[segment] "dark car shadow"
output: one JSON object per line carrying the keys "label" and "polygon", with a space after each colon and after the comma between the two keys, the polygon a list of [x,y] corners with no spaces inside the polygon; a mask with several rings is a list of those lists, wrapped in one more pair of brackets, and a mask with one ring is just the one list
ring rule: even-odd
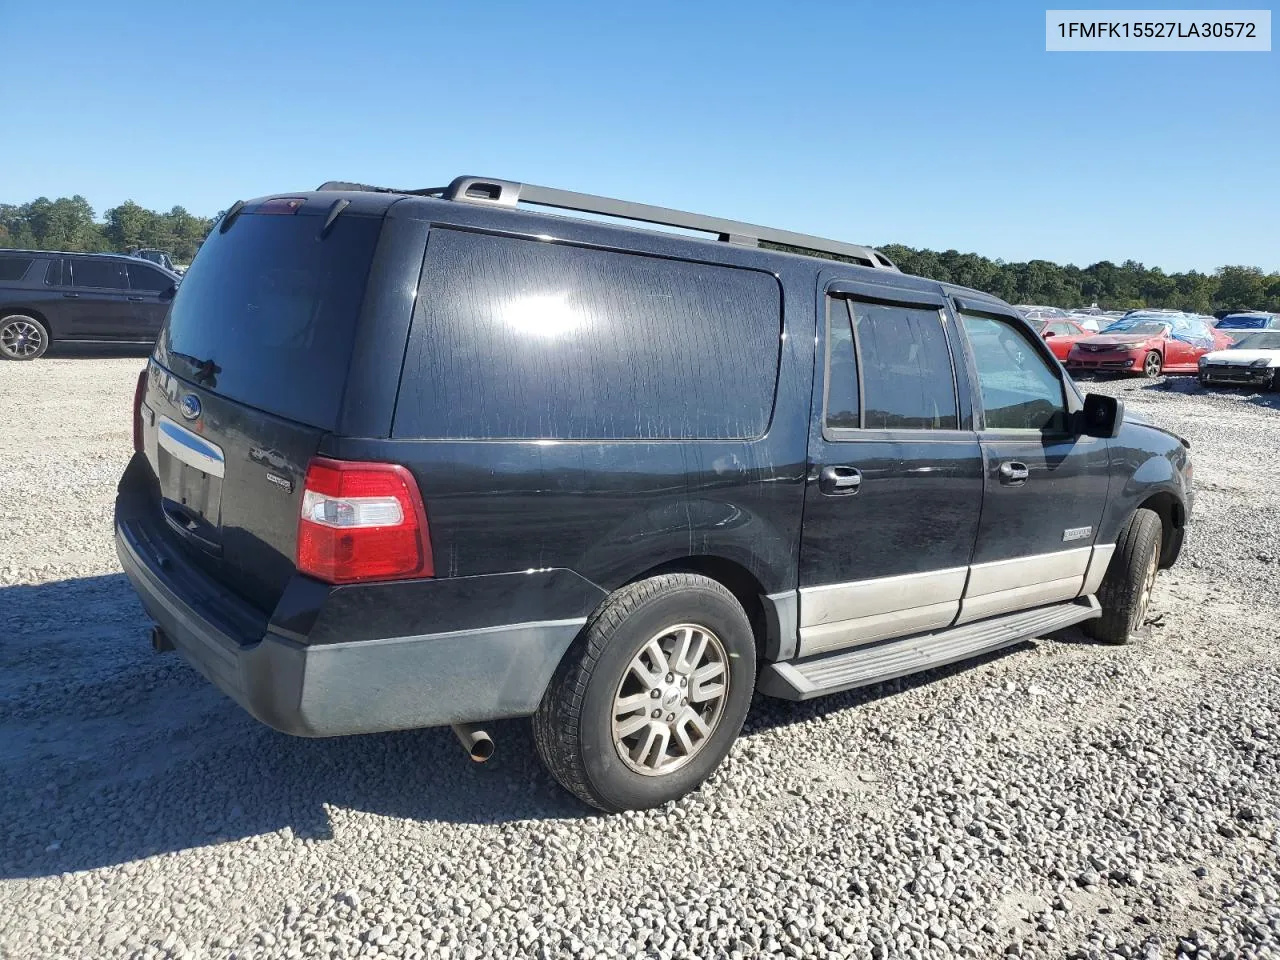
{"label": "dark car shadow", "polygon": [[[527,720],[486,724],[497,745],[494,759],[482,766],[469,762],[448,728],[315,740],[276,733],[247,715],[175,654],[154,654],[148,643],[149,623],[123,573],[26,586],[0,587],[0,809],[6,810],[7,831],[0,843],[0,878],[44,876],[117,864],[158,854],[288,830],[292,837],[325,840],[333,836],[330,806],[413,820],[480,824],[596,815],[561,789],[539,765]],[[875,702],[1028,648],[1021,644],[982,657],[861,689],[799,703],[756,697],[742,734],[748,736]]]}
{"label": "dark car shadow", "polygon": [[414,820],[481,823],[588,816],[590,812],[556,785],[537,762],[527,720],[488,725],[497,747],[494,759],[482,766],[470,762],[448,728],[318,740],[300,739],[277,733],[252,719],[174,654],[153,654],[148,643],[149,623],[123,573],[35,585],[0,587],[0,808],[6,812],[6,831],[0,842],[0,877],[43,876],[104,866],[203,845],[288,830],[296,837],[330,839],[329,805]]}

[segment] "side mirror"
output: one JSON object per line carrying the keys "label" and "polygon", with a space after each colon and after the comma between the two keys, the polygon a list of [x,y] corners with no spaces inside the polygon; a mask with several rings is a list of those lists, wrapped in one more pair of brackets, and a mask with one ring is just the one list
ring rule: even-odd
{"label": "side mirror", "polygon": [[1042,336],[1046,339],[1053,337],[1057,335],[1054,331],[1046,331]]}
{"label": "side mirror", "polygon": [[1124,418],[1124,405],[1122,401],[1110,396],[1090,393],[1086,395],[1083,410],[1077,413],[1078,423],[1077,434],[1104,439],[1112,439],[1118,437]]}
{"label": "side mirror", "polygon": [[167,301],[172,300],[176,293],[177,285],[173,284],[164,290],[160,292],[159,296],[162,301]]}

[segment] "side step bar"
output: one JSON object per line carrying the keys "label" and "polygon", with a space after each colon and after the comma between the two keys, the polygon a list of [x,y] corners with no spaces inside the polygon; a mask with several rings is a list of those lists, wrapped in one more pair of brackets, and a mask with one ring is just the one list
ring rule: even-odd
{"label": "side step bar", "polygon": [[765,695],[790,700],[802,700],[885,681],[970,658],[1101,616],[1101,607],[1092,595],[1065,603],[1019,612],[933,632],[795,661],[768,664],[762,671],[757,686]]}

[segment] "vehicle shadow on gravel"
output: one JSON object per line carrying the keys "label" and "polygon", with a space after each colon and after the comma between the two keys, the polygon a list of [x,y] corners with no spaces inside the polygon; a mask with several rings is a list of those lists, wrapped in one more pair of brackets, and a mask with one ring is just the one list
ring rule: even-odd
{"label": "vehicle shadow on gravel", "polygon": [[105,344],[60,344],[56,343],[51,344],[45,356],[50,359],[95,359],[138,358],[144,360],[149,356],[153,349],[152,345],[129,344],[125,345]]}
{"label": "vehicle shadow on gravel", "polygon": [[119,864],[162,853],[283,831],[286,838],[327,840],[346,828],[345,808],[410,820],[481,824],[526,819],[583,817],[591,813],[556,786],[537,761],[527,721],[509,721],[489,726],[497,747],[494,759],[482,766],[469,762],[448,728],[309,741],[280,734],[252,719],[175,654],[153,654],[148,643],[149,623],[123,573],[0,589],[0,878],[44,876]]}

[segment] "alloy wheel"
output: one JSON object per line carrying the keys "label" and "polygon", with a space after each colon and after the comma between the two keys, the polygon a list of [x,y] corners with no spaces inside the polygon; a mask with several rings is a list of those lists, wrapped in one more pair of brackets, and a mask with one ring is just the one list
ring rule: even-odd
{"label": "alloy wheel", "polygon": [[38,324],[24,317],[15,317],[7,319],[0,328],[0,353],[11,359],[23,360],[33,357],[40,353],[44,345],[44,333]]}
{"label": "alloy wheel", "polygon": [[722,641],[707,627],[689,623],[674,625],[651,637],[631,660],[615,692],[612,714],[612,736],[621,761],[634,772],[648,776],[662,776],[681,768],[702,750],[719,724],[728,697],[729,677],[727,654]]}

